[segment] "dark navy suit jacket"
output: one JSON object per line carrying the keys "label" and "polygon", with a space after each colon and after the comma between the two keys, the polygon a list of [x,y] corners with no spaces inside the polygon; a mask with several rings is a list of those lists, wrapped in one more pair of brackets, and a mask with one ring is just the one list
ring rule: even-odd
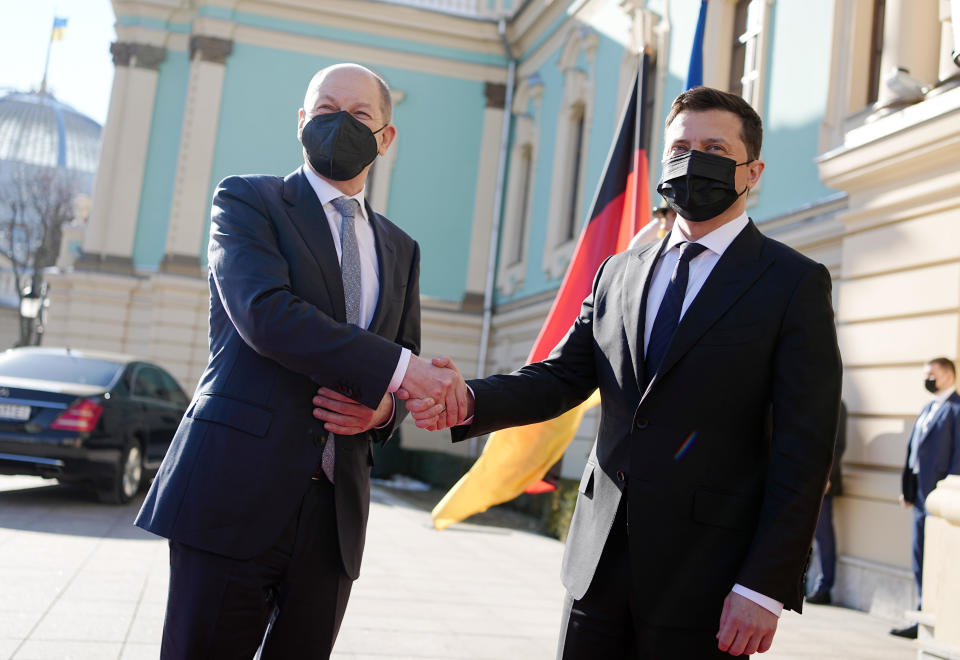
{"label": "dark navy suit jacket", "polygon": [[[927,496],[936,486],[939,481],[950,475],[960,475],[960,395],[954,391],[938,410],[928,426],[926,432],[919,439],[920,443],[918,451],[918,472],[915,478],[909,466],[910,442],[907,447],[907,456],[903,472],[903,494],[905,501],[923,506]],[[930,401],[922,410],[918,420],[922,419],[934,401]],[[912,435],[919,432],[915,423]]]}
{"label": "dark navy suit jacket", "polygon": [[587,460],[565,550],[561,579],[572,597],[582,598],[590,585],[622,499],[629,499],[629,551],[638,599],[636,616],[652,625],[716,629],[724,599],[736,582],[799,610],[802,604],[802,579],[833,454],[839,414],[841,371],[827,270],[793,250],[763,236],[751,222],[723,254],[682,319],[658,373],[645,373],[643,350],[645,298],[663,243],[614,255],[602,266],[570,332],[545,361],[528,365],[513,373],[469,381],[477,401],[472,425],[453,428],[455,440],[551,418],[580,403],[599,387],[602,411],[597,439]]}
{"label": "dark navy suit jacket", "polygon": [[[209,362],[135,523],[151,532],[203,550],[241,559],[254,557],[269,548],[295,513],[320,461],[325,430],[313,416],[311,399],[320,385],[332,388],[373,409],[380,403],[394,372],[403,346],[418,354],[420,341],[419,248],[416,242],[391,222],[366,207],[374,230],[380,274],[380,295],[369,330],[346,323],[341,273],[334,243],[321,203],[300,169],[283,179],[271,176],[230,177],[221,182],[214,195],[209,247],[210,319]],[[368,512],[371,440],[385,441],[404,417],[404,406],[398,406],[391,427],[336,441],[335,501],[341,552],[347,575],[358,576]]]}

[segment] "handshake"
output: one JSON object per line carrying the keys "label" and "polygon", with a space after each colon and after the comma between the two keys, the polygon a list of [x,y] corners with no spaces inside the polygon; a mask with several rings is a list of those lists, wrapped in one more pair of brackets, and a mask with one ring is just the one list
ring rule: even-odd
{"label": "handshake", "polygon": [[415,421],[417,426],[431,431],[446,429],[461,423],[473,416],[473,399],[459,370],[449,357],[441,357],[428,361],[412,354],[410,361],[400,388],[396,393],[397,398],[405,400],[407,409]]}
{"label": "handshake", "polygon": [[[406,407],[418,427],[431,431],[446,429],[461,423],[473,416],[474,401],[459,370],[449,357],[443,357],[426,360],[412,354],[400,387],[395,394],[397,398],[406,401]],[[386,425],[393,415],[393,400],[390,394],[385,394],[379,406],[374,410],[328,388],[320,388],[313,399],[314,408],[313,416],[325,422],[326,430],[341,435],[353,435]]]}

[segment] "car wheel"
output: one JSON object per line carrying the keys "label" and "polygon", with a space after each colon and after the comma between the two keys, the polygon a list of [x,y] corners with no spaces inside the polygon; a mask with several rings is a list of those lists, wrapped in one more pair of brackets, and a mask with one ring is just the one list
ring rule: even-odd
{"label": "car wheel", "polygon": [[139,443],[132,441],[125,446],[117,466],[117,472],[110,488],[98,491],[98,496],[102,502],[114,504],[124,504],[130,501],[139,491],[143,482],[143,455]]}

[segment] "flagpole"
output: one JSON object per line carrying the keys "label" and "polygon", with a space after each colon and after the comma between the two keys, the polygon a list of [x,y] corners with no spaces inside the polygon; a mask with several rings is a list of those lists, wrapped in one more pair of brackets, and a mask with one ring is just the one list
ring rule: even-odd
{"label": "flagpole", "polygon": [[46,93],[48,71],[51,51],[52,50],[53,36],[53,31],[57,28],[52,27],[46,55],[44,70],[40,88],[40,94]]}

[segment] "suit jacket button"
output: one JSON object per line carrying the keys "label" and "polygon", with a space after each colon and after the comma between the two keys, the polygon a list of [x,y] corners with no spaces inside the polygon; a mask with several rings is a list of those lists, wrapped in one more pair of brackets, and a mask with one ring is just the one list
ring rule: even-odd
{"label": "suit jacket button", "polygon": [[620,482],[624,482],[626,480],[626,476],[623,471],[618,471],[616,474],[617,478]]}
{"label": "suit jacket button", "polygon": [[643,430],[647,428],[649,423],[647,419],[642,417],[635,418],[635,428],[639,430]]}

